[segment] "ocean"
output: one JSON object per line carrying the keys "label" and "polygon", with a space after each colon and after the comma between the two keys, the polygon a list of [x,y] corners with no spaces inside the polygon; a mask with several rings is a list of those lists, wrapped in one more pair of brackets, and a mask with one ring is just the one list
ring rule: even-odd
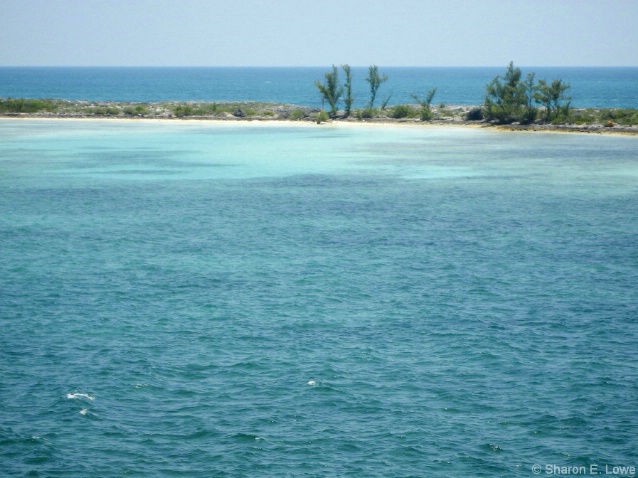
{"label": "ocean", "polygon": [[[638,464],[638,221],[638,138],[633,136],[508,132],[466,127],[230,122],[0,119],[0,475],[8,477],[202,477],[519,477],[607,473],[635,477]],[[137,82],[105,97],[141,99]],[[98,87],[88,83],[68,95],[96,99]]]}
{"label": "ocean", "polygon": [[[151,102],[157,101],[250,101],[286,103],[321,108],[321,98],[315,85],[315,81],[324,81],[324,75],[330,68],[143,68],[0,67],[0,98],[48,98],[74,100]],[[483,103],[486,85],[496,76],[504,74],[508,65],[502,67],[462,68],[379,68],[380,74],[389,78],[379,89],[377,107],[386,101],[388,105],[414,103],[413,93],[424,98],[430,89],[437,87],[434,104],[463,105],[478,105]],[[522,67],[523,74],[536,73],[536,80],[561,79],[571,85],[569,92],[573,107],[638,108],[638,68]],[[365,79],[368,74],[367,68],[353,67],[353,84],[354,108],[364,108],[369,99],[369,86]]]}

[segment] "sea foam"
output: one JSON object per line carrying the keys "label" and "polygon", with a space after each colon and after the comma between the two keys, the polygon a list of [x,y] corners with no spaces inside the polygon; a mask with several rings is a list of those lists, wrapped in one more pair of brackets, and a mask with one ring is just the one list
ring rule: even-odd
{"label": "sea foam", "polygon": [[84,398],[90,400],[95,400],[95,397],[88,394],[80,393],[68,393],[67,395],[67,399],[82,399]]}

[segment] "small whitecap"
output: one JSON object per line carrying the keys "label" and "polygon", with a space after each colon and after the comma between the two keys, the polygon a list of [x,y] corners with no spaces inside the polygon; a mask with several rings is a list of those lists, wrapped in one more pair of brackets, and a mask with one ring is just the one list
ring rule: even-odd
{"label": "small whitecap", "polygon": [[87,415],[89,412],[89,410],[87,409],[83,409],[78,412],[82,415]]}
{"label": "small whitecap", "polygon": [[316,381],[312,380],[311,380],[307,382],[307,385],[312,386],[316,386]]}
{"label": "small whitecap", "polygon": [[89,400],[95,400],[95,397],[88,394],[78,393],[68,393],[67,395],[67,399],[78,399],[85,398]]}

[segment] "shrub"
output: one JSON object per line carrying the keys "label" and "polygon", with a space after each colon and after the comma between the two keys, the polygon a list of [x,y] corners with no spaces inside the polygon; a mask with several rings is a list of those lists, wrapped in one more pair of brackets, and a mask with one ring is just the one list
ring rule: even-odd
{"label": "shrub", "polygon": [[228,113],[232,114],[237,108],[237,104],[228,103],[218,104],[213,104],[213,106],[211,106],[212,110],[211,112],[216,114],[223,113]]}
{"label": "shrub", "polygon": [[433,114],[430,108],[425,108],[425,107],[421,109],[420,115],[420,119],[423,121],[429,121],[433,119]]}
{"label": "shrub", "polygon": [[290,117],[291,120],[299,120],[305,117],[306,116],[305,112],[301,109],[296,109],[291,112]]}
{"label": "shrub", "polygon": [[317,125],[330,119],[330,117],[327,112],[323,111],[319,112],[316,118]]}
{"label": "shrub", "polygon": [[0,100],[0,112],[25,113],[34,113],[40,111],[55,111],[58,107],[57,103],[53,100],[23,99],[25,98],[14,99],[10,98],[5,100]]}
{"label": "shrub", "polygon": [[218,107],[217,103],[205,103],[199,105],[193,111],[193,116],[208,116],[217,113]]}
{"label": "shrub", "polygon": [[530,124],[534,122],[536,120],[538,111],[536,108],[530,108],[522,111],[520,117],[520,122],[524,124]]}
{"label": "shrub", "polygon": [[421,112],[420,116],[422,121],[428,121],[432,119],[433,115],[431,109],[431,103],[436,93],[437,88],[435,87],[428,92],[428,94],[425,99],[421,99],[418,95],[414,94],[411,95],[419,104],[421,107]]}
{"label": "shrub", "polygon": [[437,117],[440,118],[453,118],[455,115],[455,111],[451,109],[448,109],[444,107],[442,109],[440,106],[437,112]]}
{"label": "shrub", "polygon": [[598,122],[603,123],[607,121],[612,121],[612,122],[624,125],[633,125],[638,124],[638,110],[632,109],[608,109],[606,110],[602,110],[598,115]]}
{"label": "shrub", "polygon": [[594,110],[590,109],[580,110],[572,111],[570,118],[571,122],[578,125],[592,124],[595,119],[595,114]]}
{"label": "shrub", "polygon": [[474,107],[469,110],[466,115],[466,120],[471,121],[480,121],[484,119],[483,112],[482,108],[478,107]]}
{"label": "shrub", "polygon": [[630,110],[622,109],[618,109],[620,110],[616,110],[616,121],[620,124],[629,124],[630,122],[631,115]]}
{"label": "shrub", "polygon": [[193,115],[193,107],[190,105],[177,105],[173,110],[173,114],[178,117],[182,117],[191,116]]}
{"label": "shrub", "polygon": [[120,109],[116,107],[97,107],[88,111],[92,112],[94,115],[105,116],[116,116],[120,114]]}
{"label": "shrub", "polygon": [[365,109],[357,111],[356,115],[358,119],[369,119],[374,117],[377,116],[378,112],[376,109],[370,108],[365,108]]}
{"label": "shrub", "polygon": [[128,106],[123,109],[124,114],[133,116],[142,115],[148,115],[149,111],[146,105],[136,105],[134,106]]}
{"label": "shrub", "polygon": [[394,107],[393,107],[389,115],[391,117],[397,119],[408,117],[413,115],[413,113],[412,108],[408,105],[398,105]]}

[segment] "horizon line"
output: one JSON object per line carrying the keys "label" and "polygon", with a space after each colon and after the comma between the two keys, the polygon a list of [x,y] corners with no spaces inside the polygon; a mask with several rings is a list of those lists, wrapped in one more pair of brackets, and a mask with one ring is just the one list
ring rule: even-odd
{"label": "horizon line", "polygon": [[[330,68],[334,65],[0,65],[0,68],[265,68]],[[496,68],[507,67],[507,65],[473,65],[469,66],[463,65],[375,65],[381,68]],[[515,65],[519,68],[627,68],[638,68],[638,65],[551,65]],[[376,64],[369,65],[348,65],[354,68],[367,68]],[[335,66],[340,66],[348,63],[343,63]]]}

